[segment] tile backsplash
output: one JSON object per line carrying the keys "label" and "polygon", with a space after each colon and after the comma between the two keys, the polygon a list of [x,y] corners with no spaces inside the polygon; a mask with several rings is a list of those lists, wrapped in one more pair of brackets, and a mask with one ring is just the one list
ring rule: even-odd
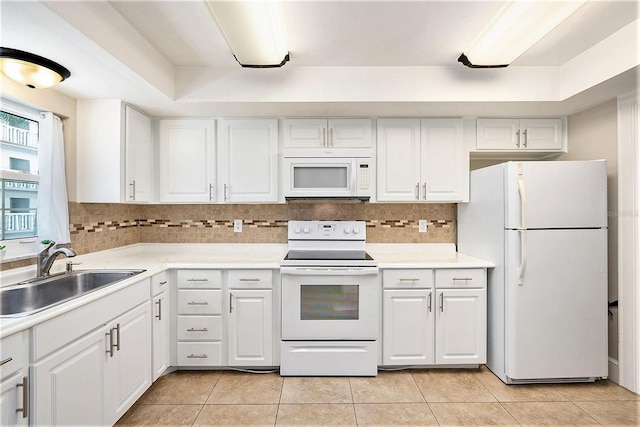
{"label": "tile backsplash", "polygon": [[[71,246],[80,254],[98,251],[141,242],[146,243],[287,243],[287,220],[366,220],[368,243],[456,243],[456,204],[311,203],[215,205],[211,204],[136,205],[132,204],[69,203]],[[418,219],[428,220],[428,233],[418,233]],[[239,233],[233,231],[234,219],[243,219],[243,231]],[[25,261],[2,263],[2,269],[14,268],[25,264]]]}

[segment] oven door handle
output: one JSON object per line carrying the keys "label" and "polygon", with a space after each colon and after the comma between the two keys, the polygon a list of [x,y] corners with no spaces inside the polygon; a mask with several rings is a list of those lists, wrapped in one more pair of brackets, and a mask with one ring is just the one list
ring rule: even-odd
{"label": "oven door handle", "polygon": [[291,275],[305,276],[314,275],[314,276],[321,275],[328,275],[335,276],[337,275],[346,276],[379,275],[379,269],[375,267],[299,267],[281,267],[280,271],[282,275],[286,274]]}

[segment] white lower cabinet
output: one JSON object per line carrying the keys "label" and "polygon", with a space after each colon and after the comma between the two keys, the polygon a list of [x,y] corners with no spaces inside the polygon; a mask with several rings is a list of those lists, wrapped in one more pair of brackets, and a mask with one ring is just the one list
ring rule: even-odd
{"label": "white lower cabinet", "polygon": [[402,269],[383,270],[383,365],[464,365],[481,364],[486,362],[486,282],[485,269],[418,269],[412,270]]}
{"label": "white lower cabinet", "polygon": [[135,402],[151,384],[151,310],[149,298],[149,279],[139,283],[36,326],[32,330],[33,356],[31,390],[33,401],[31,425],[113,425]]}
{"label": "white lower cabinet", "polygon": [[383,364],[387,365],[406,364],[434,364],[433,346],[434,338],[434,314],[432,310],[432,289],[384,289],[383,294]]}
{"label": "white lower cabinet", "polygon": [[272,318],[272,290],[268,289],[252,290],[229,290],[229,296],[230,306],[228,328],[228,366],[271,366],[273,349]]}
{"label": "white lower cabinet", "polygon": [[199,366],[218,367],[223,365],[222,336],[222,270],[192,269],[186,269],[176,271],[177,284],[176,325],[176,357],[178,367],[190,367]]}
{"label": "white lower cabinet", "polygon": [[26,331],[3,338],[0,343],[0,426],[26,426],[29,422],[29,384],[30,378],[28,374],[28,334]]}
{"label": "white lower cabinet", "polygon": [[486,362],[486,293],[484,289],[445,289],[435,291],[439,304],[436,319],[436,337],[435,344],[436,351],[435,360],[436,364],[481,364]]}
{"label": "white lower cabinet", "polygon": [[155,275],[151,279],[152,311],[152,343],[153,347],[152,356],[152,380],[154,381],[162,375],[170,365],[170,306],[169,302],[170,288],[167,272],[163,272]]}

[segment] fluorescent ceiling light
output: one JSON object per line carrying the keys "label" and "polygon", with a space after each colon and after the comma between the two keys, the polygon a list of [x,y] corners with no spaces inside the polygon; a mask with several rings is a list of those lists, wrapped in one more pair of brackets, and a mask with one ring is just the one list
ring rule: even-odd
{"label": "fluorescent ceiling light", "polygon": [[268,68],[281,66],[289,60],[289,55],[285,43],[284,27],[279,2],[275,1],[216,1],[206,0],[206,4],[217,22],[225,38],[237,61],[244,67]]}
{"label": "fluorescent ceiling light", "polygon": [[480,35],[472,44],[470,48],[463,53],[457,61],[474,68],[481,67],[494,67],[499,66],[506,67],[584,4],[587,0],[512,0],[497,14]]}
{"label": "fluorescent ceiling light", "polygon": [[48,88],[56,85],[70,76],[70,72],[64,67],[46,58],[27,52],[10,48],[0,47],[0,71],[11,79],[30,88]]}

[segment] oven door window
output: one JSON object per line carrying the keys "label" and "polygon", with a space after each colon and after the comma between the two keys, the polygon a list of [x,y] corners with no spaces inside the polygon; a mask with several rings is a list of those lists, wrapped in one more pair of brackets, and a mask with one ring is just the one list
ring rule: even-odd
{"label": "oven door window", "polygon": [[300,320],[359,320],[359,285],[301,285],[300,294]]}

